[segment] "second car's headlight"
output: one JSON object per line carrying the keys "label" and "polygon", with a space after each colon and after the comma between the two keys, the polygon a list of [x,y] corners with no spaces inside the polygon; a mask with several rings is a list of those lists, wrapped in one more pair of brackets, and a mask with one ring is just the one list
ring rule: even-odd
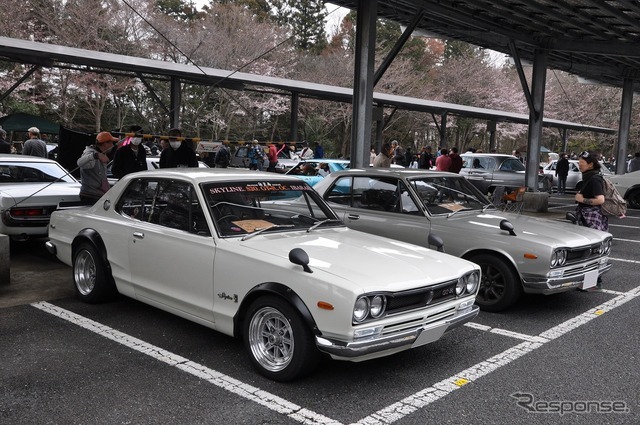
{"label": "second car's headlight", "polygon": [[566,263],[567,257],[567,250],[565,249],[558,249],[552,253],[551,260],[551,267],[555,267],[562,266]]}
{"label": "second car's headlight", "polygon": [[601,252],[599,252],[603,255],[609,255],[611,250],[612,243],[612,239],[610,238],[608,238],[604,240],[601,245]]}
{"label": "second car's headlight", "polygon": [[467,280],[468,276],[466,275],[459,278],[455,288],[456,294],[456,296],[459,296],[463,294],[466,288]]}
{"label": "second car's headlight", "polygon": [[377,318],[381,317],[385,310],[386,302],[386,297],[380,295],[376,295],[371,299],[370,304],[370,313],[372,318]]}
{"label": "second car's headlight", "polygon": [[356,301],[353,312],[353,319],[354,323],[361,323],[368,319],[379,319],[385,315],[387,306],[387,297],[383,294],[367,294],[359,297]]}

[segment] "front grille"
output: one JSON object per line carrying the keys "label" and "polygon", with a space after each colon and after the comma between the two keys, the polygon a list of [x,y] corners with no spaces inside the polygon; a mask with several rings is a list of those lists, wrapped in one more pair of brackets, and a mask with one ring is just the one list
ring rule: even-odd
{"label": "front grille", "polygon": [[447,301],[456,297],[455,288],[458,280],[452,280],[440,284],[406,291],[398,292],[387,295],[387,305],[386,312],[387,316],[397,314],[416,309],[423,308],[426,306],[438,304]]}
{"label": "front grille", "polygon": [[597,243],[592,245],[569,249],[567,253],[567,259],[566,263],[569,264],[576,263],[591,259],[598,258],[600,254],[601,243]]}

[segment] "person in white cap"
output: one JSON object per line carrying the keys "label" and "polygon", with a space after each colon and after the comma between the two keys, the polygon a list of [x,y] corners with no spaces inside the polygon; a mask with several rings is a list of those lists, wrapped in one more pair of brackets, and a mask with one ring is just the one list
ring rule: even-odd
{"label": "person in white cap", "polygon": [[110,159],[107,155],[113,148],[118,141],[118,139],[112,136],[107,130],[98,134],[94,145],[87,146],[78,160],[77,164],[80,169],[81,181],[81,186],[79,196],[82,202],[92,205],[104,195],[110,188],[107,176],[107,165]]}
{"label": "person in white cap", "polygon": [[40,130],[36,127],[32,127],[28,129],[29,140],[26,141],[23,146],[22,153],[24,155],[36,156],[40,157],[47,158],[47,154],[46,143],[40,139]]}

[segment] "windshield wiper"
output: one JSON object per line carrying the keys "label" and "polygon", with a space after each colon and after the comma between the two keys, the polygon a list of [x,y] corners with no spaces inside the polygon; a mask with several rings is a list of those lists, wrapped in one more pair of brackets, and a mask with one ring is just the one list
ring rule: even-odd
{"label": "windshield wiper", "polygon": [[307,229],[307,232],[309,232],[313,230],[322,225],[330,223],[342,223],[342,221],[338,219],[324,219],[326,220],[319,221]]}
{"label": "windshield wiper", "polygon": [[274,224],[272,225],[256,229],[253,233],[248,234],[242,237],[241,240],[244,241],[249,239],[259,234],[271,229],[278,228],[291,228],[296,226],[292,224],[290,225],[280,225]]}

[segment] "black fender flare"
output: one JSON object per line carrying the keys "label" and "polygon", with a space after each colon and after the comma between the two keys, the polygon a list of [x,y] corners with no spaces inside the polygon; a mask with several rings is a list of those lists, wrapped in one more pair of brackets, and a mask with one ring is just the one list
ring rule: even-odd
{"label": "black fender flare", "polygon": [[94,229],[89,228],[85,228],[78,233],[74,239],[72,245],[72,261],[75,256],[76,250],[80,243],[84,242],[88,242],[92,244],[96,249],[100,255],[102,260],[106,267],[110,276],[112,275],[112,271],[107,256],[106,247],[99,233]]}
{"label": "black fender flare", "polygon": [[283,284],[275,282],[265,282],[254,287],[248,292],[242,301],[240,306],[233,319],[234,325],[234,336],[239,337],[242,331],[244,318],[249,307],[254,300],[265,294],[275,295],[289,302],[298,312],[301,316],[303,320],[315,335],[321,335],[321,334],[309,309],[297,293],[287,286]]}

